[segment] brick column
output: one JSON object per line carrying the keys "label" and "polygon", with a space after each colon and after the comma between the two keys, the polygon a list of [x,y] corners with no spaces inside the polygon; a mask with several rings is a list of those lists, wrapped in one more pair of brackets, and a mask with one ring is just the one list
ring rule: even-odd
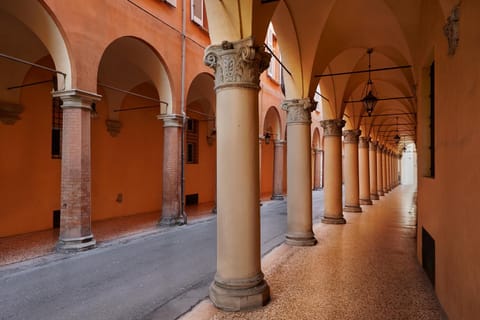
{"label": "brick column", "polygon": [[383,150],[384,146],[377,143],[377,149],[376,153],[377,163],[377,191],[379,196],[384,196],[383,182],[382,184],[383,179],[382,174],[383,176],[383,168],[382,170],[383,164],[383,156],[382,158]]}
{"label": "brick column", "polygon": [[214,70],[217,107],[217,231],[217,268],[214,280],[210,287],[210,298],[216,306],[225,310],[234,311],[249,309],[265,305],[270,298],[269,287],[264,279],[261,267],[259,187],[258,104],[259,76],[268,66],[271,56],[265,52],[263,46],[255,47],[252,37],[234,42],[225,41],[220,45],[212,45],[206,48],[204,62]]}
{"label": "brick column", "polygon": [[320,149],[314,149],[314,185],[313,190],[321,190],[322,186],[321,185],[321,181],[322,161],[322,150]]}
{"label": "brick column", "polygon": [[283,170],[284,150],[285,140],[274,140],[274,165],[273,188],[273,193],[271,199],[274,200],[284,200],[283,191]]}
{"label": "brick column", "polygon": [[324,215],[322,219],[322,223],[335,224],[345,224],[346,222],[343,216],[342,201],[342,143],[341,139],[343,126],[345,125],[345,121],[341,119],[333,119],[331,120],[325,120],[321,121],[321,125],[324,130],[324,182],[325,208]]}
{"label": "brick column", "polygon": [[75,89],[66,91],[54,92],[53,97],[60,97],[62,101],[63,117],[62,145],[61,180],[61,211],[59,240],[56,246],[57,251],[70,252],[86,250],[95,247],[96,242],[93,236],[91,228],[91,132],[90,128],[91,114],[91,106],[94,101],[98,101],[102,97],[96,94]]}
{"label": "brick column", "polygon": [[290,245],[299,246],[309,246],[313,245],[317,242],[314,236],[312,226],[312,202],[311,179],[311,143],[310,132],[312,105],[309,99],[291,99],[285,100],[282,104],[282,109],[287,111],[287,128],[288,132],[287,147],[287,188],[288,192],[287,207],[287,226],[286,243]]}
{"label": "brick column", "polygon": [[360,201],[359,199],[361,205],[372,205],[372,201],[370,197],[370,181],[369,158],[369,137],[360,137],[359,144],[359,195]]}
{"label": "brick column", "polygon": [[166,226],[172,226],[183,222],[183,216],[181,210],[181,164],[181,140],[183,121],[183,117],[176,115],[158,116],[158,119],[163,120],[164,124],[163,164],[163,172],[162,181],[163,185],[162,198],[162,211],[159,225]]}
{"label": "brick column", "polygon": [[379,197],[377,189],[377,158],[376,154],[377,146],[377,142],[375,142],[371,141],[369,147],[369,166],[370,178],[370,194],[371,200],[379,200]]}
{"label": "brick column", "polygon": [[345,158],[345,167],[344,171],[345,177],[345,205],[343,209],[346,212],[362,212],[359,202],[359,166],[358,157],[359,151],[358,149],[359,137],[362,131],[358,130],[345,130],[343,133],[344,138]]}

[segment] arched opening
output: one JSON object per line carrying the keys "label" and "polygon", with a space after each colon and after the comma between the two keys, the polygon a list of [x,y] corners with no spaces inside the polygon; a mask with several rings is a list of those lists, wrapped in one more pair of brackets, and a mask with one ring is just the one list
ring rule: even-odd
{"label": "arched opening", "polygon": [[[263,130],[261,133],[262,138],[261,142],[260,163],[261,172],[260,177],[260,182],[261,198],[274,198],[281,195],[278,189],[283,185],[283,174],[279,172],[280,168],[283,170],[283,161],[279,161],[281,156],[283,159],[283,143],[282,138],[280,117],[277,109],[272,106],[267,110],[263,123]],[[278,190],[274,190],[276,185]]]}
{"label": "arched opening", "polygon": [[40,2],[22,1],[9,1],[0,3],[0,69],[2,73],[0,77],[0,149],[3,150],[0,159],[0,191],[2,201],[0,237],[59,227],[60,207],[60,182],[61,154],[60,143],[62,119],[59,106],[51,96],[52,89],[68,89],[71,84],[71,74],[69,58],[63,38],[53,19]]}
{"label": "arched opening", "polygon": [[193,80],[189,88],[187,96],[186,111],[187,118],[186,122],[185,131],[184,159],[185,165],[185,210],[188,216],[196,215],[215,209],[216,191],[216,130],[215,121],[216,99],[214,88],[214,79],[209,73],[200,73]]}
{"label": "arched opening", "polygon": [[315,128],[312,139],[312,176],[313,190],[319,190],[323,188],[323,152],[321,146],[321,141],[320,132],[319,128]]}
{"label": "arched opening", "polygon": [[[104,97],[96,106],[96,111],[92,121],[92,220],[101,220],[115,217],[139,214],[144,214],[154,221],[158,218],[162,205],[163,146],[164,142],[163,123],[157,118],[159,114],[166,113],[171,106],[171,92],[166,69],[156,51],[141,39],[130,37],[122,37],[111,43],[106,49],[99,64],[98,75],[98,92]],[[101,240],[101,235],[95,235]]]}

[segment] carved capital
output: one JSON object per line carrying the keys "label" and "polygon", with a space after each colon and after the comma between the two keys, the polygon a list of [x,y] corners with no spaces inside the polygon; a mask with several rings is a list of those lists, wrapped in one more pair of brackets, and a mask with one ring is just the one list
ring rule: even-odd
{"label": "carved capital", "polygon": [[225,41],[220,45],[211,45],[205,50],[204,63],[213,69],[215,74],[215,90],[227,87],[243,87],[259,89],[259,78],[261,73],[268,68],[271,55],[265,52],[264,46],[258,47],[254,46],[253,38],[249,38],[234,42]]}
{"label": "carved capital", "polygon": [[457,47],[458,47],[459,37],[459,31],[460,9],[460,4],[457,4],[452,10],[450,15],[447,19],[447,21],[443,28],[444,34],[446,36],[448,43],[448,55],[454,55]]}
{"label": "carved capital", "polygon": [[8,125],[13,125],[16,121],[20,120],[20,115],[23,111],[24,110],[23,106],[22,106],[18,104],[13,104],[4,102],[0,102],[0,121],[5,124]]}
{"label": "carved capital", "polygon": [[342,129],[346,123],[345,120],[339,119],[333,119],[329,120],[323,120],[319,122],[324,130],[324,137],[331,136],[336,136],[341,137],[342,135]]}
{"label": "carved capital", "polygon": [[180,127],[180,129],[183,125],[183,117],[180,115],[173,114],[169,114],[167,115],[157,116],[157,119],[162,120],[163,120],[164,124],[164,127]]}
{"label": "carved capital", "polygon": [[374,151],[374,153],[377,149],[378,142],[372,141],[370,143],[370,151]]}
{"label": "carved capital", "polygon": [[358,144],[359,142],[359,136],[361,135],[361,131],[357,129],[355,130],[347,130],[343,131],[344,141],[345,144]]}
{"label": "carved capital", "polygon": [[112,137],[116,137],[120,132],[122,125],[121,121],[108,119],[105,122],[107,129],[107,130]]}
{"label": "carved capital", "polygon": [[281,108],[287,112],[287,125],[296,124],[311,124],[311,113],[314,109],[314,106],[308,98],[303,99],[296,99],[284,100],[282,103]]}
{"label": "carved capital", "polygon": [[385,146],[378,143],[377,146],[377,152],[381,152],[379,153],[383,152],[383,151],[385,147]]}
{"label": "carved capital", "polygon": [[73,90],[59,91],[53,92],[53,97],[59,97],[62,101],[62,109],[73,108],[80,108],[85,109],[92,110],[92,103],[100,100],[102,96],[95,93],[85,91],[77,89],[71,89]]}
{"label": "carved capital", "polygon": [[286,143],[286,141],[284,140],[274,140],[274,146],[277,148],[283,148]]}
{"label": "carved capital", "polygon": [[369,137],[360,137],[359,140],[359,148],[369,148],[369,139],[370,141]]}

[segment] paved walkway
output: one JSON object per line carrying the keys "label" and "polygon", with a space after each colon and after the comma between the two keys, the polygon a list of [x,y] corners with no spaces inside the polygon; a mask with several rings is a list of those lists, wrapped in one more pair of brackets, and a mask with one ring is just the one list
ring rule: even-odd
{"label": "paved walkway", "polygon": [[390,319],[447,319],[443,313],[430,283],[416,259],[416,216],[412,201],[415,192],[413,186],[399,186],[372,206],[363,206],[364,213],[346,213],[347,225],[326,225],[319,223],[315,224],[314,231],[319,242],[315,247],[304,248],[281,245],[262,259],[262,266],[271,289],[271,301],[266,307],[249,312],[228,313],[216,310],[207,298],[181,320],[224,319],[289,319]]}

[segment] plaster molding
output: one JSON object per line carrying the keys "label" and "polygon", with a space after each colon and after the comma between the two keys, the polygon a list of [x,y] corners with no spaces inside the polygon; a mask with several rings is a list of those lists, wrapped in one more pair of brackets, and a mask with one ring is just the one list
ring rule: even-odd
{"label": "plaster molding", "polygon": [[448,16],[447,21],[443,28],[444,35],[446,36],[448,43],[448,54],[452,56],[454,55],[458,46],[459,40],[459,31],[460,9],[460,4],[456,4],[458,5],[454,6],[449,17]]}
{"label": "plaster molding", "polygon": [[54,97],[59,97],[62,101],[62,106],[61,104],[62,109],[73,108],[80,108],[85,109],[92,110],[92,103],[101,100],[102,96],[95,93],[90,92],[77,89],[71,89],[73,90],[57,91],[53,92],[52,95]]}
{"label": "plaster molding", "polygon": [[319,122],[324,130],[324,137],[332,136],[336,136],[341,137],[342,135],[342,129],[345,125],[346,121],[342,119],[332,119],[328,120],[323,120]]}
{"label": "plaster molding", "polygon": [[296,99],[284,100],[281,105],[282,110],[287,111],[287,125],[296,124],[311,124],[311,112],[314,111],[314,106],[308,98],[302,99]]}
{"label": "plaster molding", "polygon": [[23,106],[19,104],[15,104],[3,102],[1,102],[0,105],[0,121],[4,124],[9,125],[13,125],[16,121],[21,120],[20,115],[24,110]]}
{"label": "plaster molding", "polygon": [[180,115],[172,114],[168,114],[166,115],[161,115],[157,116],[158,121],[159,120],[163,120],[164,124],[164,128],[167,127],[179,127],[179,128],[183,127],[183,117]]}
{"label": "plaster molding", "polygon": [[268,68],[271,55],[265,52],[265,48],[262,46],[258,47],[254,46],[253,38],[252,37],[234,42],[223,41],[221,45],[211,45],[205,50],[204,63],[208,66],[214,69],[215,79],[215,91],[227,87],[243,87],[256,89],[260,89],[259,83],[261,73]]}
{"label": "plaster molding", "polygon": [[122,127],[122,123],[118,120],[115,120],[107,119],[105,122],[107,129],[107,130],[112,137],[116,137],[120,132]]}

